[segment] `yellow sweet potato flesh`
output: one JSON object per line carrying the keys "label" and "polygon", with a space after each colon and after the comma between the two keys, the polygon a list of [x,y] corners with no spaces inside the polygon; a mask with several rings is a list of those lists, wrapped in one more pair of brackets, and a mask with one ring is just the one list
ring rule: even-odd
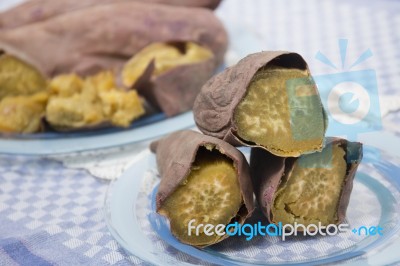
{"label": "yellow sweet potato flesh", "polygon": [[301,163],[301,159],[297,160],[292,171],[280,185],[277,191],[272,209],[273,221],[285,224],[292,224],[295,222],[300,223],[306,226],[310,224],[318,224],[320,221],[322,225],[335,224],[338,222],[337,211],[341,192],[346,174],[345,150],[336,144],[325,148],[321,153],[317,152],[306,156],[307,163]]}
{"label": "yellow sweet potato flesh", "polygon": [[144,114],[144,109],[137,93],[133,90],[127,91],[117,88],[114,75],[110,72],[101,72],[96,75],[83,79],[74,74],[58,76],[51,81],[49,86],[51,95],[46,110],[46,120],[53,126],[58,128],[75,129],[97,125],[103,123],[110,123],[116,126],[126,127],[130,125],[132,121]]}
{"label": "yellow sweet potato flesh", "polygon": [[[304,153],[322,149],[322,142],[324,134],[324,124],[323,111],[319,101],[318,94],[315,87],[311,86],[307,88],[307,93],[313,96],[308,99],[305,105],[302,106],[299,111],[314,115],[312,119],[301,125],[296,124],[297,128],[295,134],[292,130],[293,122],[301,116],[292,116],[294,111],[290,109],[289,101],[296,101],[293,96],[291,99],[286,87],[289,80],[304,79],[309,79],[309,74],[305,70],[281,68],[277,67],[269,67],[258,71],[250,83],[246,94],[236,108],[234,114],[234,119],[237,126],[237,135],[244,140],[264,147],[269,151],[277,156],[288,157],[292,156],[296,157]],[[314,133],[319,133],[317,137],[308,137],[310,131]]]}
{"label": "yellow sweet potato flesh", "polygon": [[44,115],[48,96],[47,92],[41,92],[33,95],[23,96],[12,96],[6,97],[0,101],[0,132],[11,133],[33,133],[37,132],[41,130],[41,121]]}
{"label": "yellow sweet potato flesh", "polygon": [[0,100],[8,96],[14,96],[31,95],[38,92],[46,90],[47,86],[47,82],[46,80],[37,69],[17,58],[11,55],[5,54],[0,55]]}
{"label": "yellow sweet potato flesh", "polygon": [[185,243],[192,245],[201,246],[212,244],[222,237],[216,234],[209,236],[204,233],[204,227],[199,228],[198,235],[196,235],[196,231],[192,229],[190,237],[188,231],[188,224],[190,220],[194,219],[193,226],[201,224],[211,224],[213,225],[222,224],[226,225],[236,216],[242,204],[242,198],[237,176],[237,171],[233,165],[232,161],[223,155],[214,151],[213,153],[207,152],[200,157],[198,155],[189,175],[185,180],[166,200],[159,211],[159,213],[169,218],[172,233],[180,240]]}
{"label": "yellow sweet potato flesh", "polygon": [[129,60],[125,65],[122,72],[122,77],[124,85],[128,87],[133,86],[146,69],[152,60],[154,60],[155,68],[151,76],[157,76],[168,71],[169,70],[178,66],[198,63],[209,59],[213,56],[211,51],[193,42],[182,43],[184,49],[182,50],[172,43],[154,43],[147,46]]}

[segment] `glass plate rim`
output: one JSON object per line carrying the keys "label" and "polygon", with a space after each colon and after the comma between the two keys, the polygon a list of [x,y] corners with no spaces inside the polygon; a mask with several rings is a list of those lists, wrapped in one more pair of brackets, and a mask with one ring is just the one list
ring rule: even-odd
{"label": "glass plate rim", "polygon": [[140,142],[155,138],[169,133],[176,130],[189,128],[195,125],[192,110],[182,114],[143,126],[138,128],[134,127],[127,130],[123,130],[105,134],[81,135],[78,134],[72,137],[65,135],[65,137],[44,139],[12,139],[0,138],[0,154],[36,156],[63,154],[101,149],[115,147],[127,144]]}
{"label": "glass plate rim", "polygon": [[[109,193],[113,190],[113,188],[116,183],[120,178],[112,181],[108,187],[104,202],[104,213],[106,221],[107,226],[111,233],[114,239],[117,234],[119,239],[116,239],[119,244],[130,254],[142,259],[140,255],[134,254],[130,251],[128,245],[119,234],[107,218],[107,215],[109,215],[107,201],[112,197]],[[312,262],[302,262],[284,263],[291,265],[309,265],[310,263],[315,264],[323,263],[344,262],[362,256],[368,252],[362,250],[357,253],[352,253],[349,257],[348,253],[342,253],[338,254],[333,257],[329,258],[322,258]],[[367,247],[371,246],[372,249],[377,242],[381,243],[377,246],[382,246],[385,242],[394,237],[394,234],[384,241],[375,241],[367,245]],[[397,153],[393,153],[394,150],[388,151],[380,148],[383,152],[387,154],[396,158],[400,158],[400,157]],[[193,265],[182,261],[178,262],[183,264],[181,265]],[[238,265],[249,265],[244,262],[238,262]],[[392,134],[389,135],[394,139],[398,139],[398,137]],[[396,227],[396,235],[399,231],[399,223]],[[280,265],[282,264],[276,263],[271,263],[267,265]],[[396,185],[399,190],[400,187],[400,183]],[[336,260],[332,261],[331,258],[336,258]],[[233,263],[229,259],[228,263]],[[124,244],[120,243],[121,240]],[[377,147],[375,145],[371,147]],[[148,261],[146,262],[154,264]],[[387,133],[386,131],[382,133]],[[193,258],[197,258],[196,256]],[[191,256],[190,254],[187,255]],[[123,175],[120,176],[123,177]]]}

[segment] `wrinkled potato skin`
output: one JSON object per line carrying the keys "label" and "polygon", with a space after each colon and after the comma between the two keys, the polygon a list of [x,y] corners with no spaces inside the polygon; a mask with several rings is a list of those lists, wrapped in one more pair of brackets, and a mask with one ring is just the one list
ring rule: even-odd
{"label": "wrinkled potato skin", "polygon": [[125,65],[122,72],[122,78],[125,86],[137,89],[140,94],[144,96],[150,105],[163,112],[170,117],[189,110],[192,108],[194,101],[202,86],[214,73],[214,59],[211,51],[191,42],[183,43],[155,43],[148,46],[139,52],[130,60]]}
{"label": "wrinkled potato skin", "polygon": [[[222,72],[212,77],[202,88],[195,100],[193,108],[194,118],[197,126],[204,134],[222,139],[233,145],[238,146],[263,147],[250,142],[246,142],[237,135],[237,125],[234,118],[235,109],[245,96],[250,83],[257,71],[272,62],[277,65],[281,64],[287,67],[309,71],[307,64],[300,55],[292,52],[284,51],[266,51],[252,54],[251,54],[242,59],[235,65],[227,68]],[[323,107],[321,102],[321,112],[324,112]],[[325,122],[325,130],[327,126]]]}
{"label": "wrinkled potato skin", "polygon": [[165,5],[154,5],[131,2],[124,2],[110,5],[96,6],[89,9],[80,10],[37,23],[2,32],[0,36],[0,50],[15,56],[24,61],[34,66],[44,74],[51,77],[60,74],[74,73],[84,76],[96,73],[105,69],[120,70],[125,62],[148,44],[156,42],[191,41],[211,50],[215,57],[212,64],[215,68],[222,62],[227,46],[227,34],[222,24],[210,10],[199,8],[173,7]]}
{"label": "wrinkled potato skin", "polygon": [[[186,178],[189,174],[199,148],[202,147],[213,147],[231,159],[238,173],[238,177],[244,205],[239,211],[237,218],[238,223],[243,224],[248,217],[250,217],[254,210],[253,195],[253,188],[249,172],[248,164],[243,154],[231,145],[221,140],[192,131],[188,130],[175,132],[157,141],[151,143],[150,148],[152,152],[156,153],[157,166],[161,179],[156,198],[156,206],[158,211],[166,200]],[[220,241],[227,237],[226,235],[218,241]]]}
{"label": "wrinkled potato skin", "polygon": [[235,65],[227,68],[222,72],[211,78],[202,88],[195,101],[193,109],[195,120],[198,127],[204,134],[208,135],[229,141],[228,138],[233,138],[231,130],[235,127],[233,119],[234,110],[239,103],[245,96],[247,88],[256,72],[270,61],[279,56],[286,54],[291,54],[288,52],[275,51],[271,52],[264,52],[252,54],[247,56],[241,60]]}
{"label": "wrinkled potato skin", "polygon": [[[60,15],[78,10],[97,6],[122,2],[143,2],[143,0],[82,0],[78,1],[74,0],[30,0],[0,14],[0,29],[6,29],[13,28],[41,21]],[[200,7],[215,9],[220,4],[221,0],[146,0],[146,3],[156,3],[177,6]]]}
{"label": "wrinkled potato skin", "polygon": [[[274,202],[274,197],[279,187],[282,178],[292,170],[294,164],[298,158],[285,158],[276,156],[260,148],[252,148],[250,158],[250,170],[255,190],[256,198],[262,212],[268,218],[269,222],[274,223],[272,215],[272,210]],[[353,182],[358,167],[362,159],[363,155],[362,144],[357,142],[350,142],[344,139],[338,138],[332,138],[328,137],[325,143],[339,144],[342,146],[347,147],[347,152],[346,156],[347,160],[347,170],[341,193],[340,192],[339,203],[337,209],[338,224],[342,223],[346,216],[346,212],[349,202],[353,186]]]}
{"label": "wrinkled potato skin", "polygon": [[183,65],[175,68],[159,76],[151,78],[135,87],[139,93],[145,97],[149,102],[151,104],[161,110],[169,117],[191,110],[195,100],[202,86],[213,74],[215,70],[213,66],[212,58],[207,61],[191,65]]}

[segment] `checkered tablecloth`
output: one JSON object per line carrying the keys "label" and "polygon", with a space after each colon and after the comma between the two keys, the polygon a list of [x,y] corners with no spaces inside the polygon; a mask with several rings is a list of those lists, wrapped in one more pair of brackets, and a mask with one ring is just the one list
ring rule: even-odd
{"label": "checkered tablecloth", "polygon": [[90,265],[105,265],[117,263],[127,264],[131,262],[110,235],[104,222],[103,208],[105,192],[108,184],[92,177],[83,170],[66,169],[60,163],[43,159],[1,156],[0,163],[0,265],[77,265],[81,264]]}
{"label": "checkered tablecloth", "polygon": [[[84,170],[66,168],[60,163],[53,160],[42,158],[0,155],[0,265],[124,265],[144,263],[138,259],[127,255],[108,232],[103,215],[104,198],[109,182],[97,179]],[[250,1],[232,0],[225,0],[216,12],[229,30],[231,42],[227,60],[233,63],[248,53],[263,50],[290,50],[302,54],[309,64],[313,74],[329,74],[341,70],[341,63],[337,43],[340,38],[348,38],[348,62],[353,62],[364,50],[371,49],[373,56],[354,69],[372,69],[376,71],[380,94],[393,97],[400,95],[400,24],[400,3],[395,1],[370,1],[366,5],[365,1],[307,0],[254,0]],[[395,106],[390,114],[383,119],[384,129],[399,133],[400,115]],[[340,68],[335,70],[314,59],[319,50],[334,62]],[[232,252],[239,252],[235,247],[238,243],[228,242]],[[0,9],[7,6],[7,0],[0,0]],[[336,243],[326,243],[326,248],[335,248]],[[283,256],[300,256],[294,252]],[[277,261],[284,255],[276,253]],[[299,252],[305,247],[299,247]]]}

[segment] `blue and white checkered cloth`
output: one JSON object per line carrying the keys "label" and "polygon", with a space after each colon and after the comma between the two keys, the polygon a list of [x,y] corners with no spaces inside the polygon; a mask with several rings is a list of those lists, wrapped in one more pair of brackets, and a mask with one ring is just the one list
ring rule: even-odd
{"label": "blue and white checkered cloth", "polygon": [[52,160],[5,156],[0,156],[0,265],[77,265],[81,264],[90,265],[107,265],[112,264],[123,265],[140,261],[133,259],[129,259],[109,234],[105,223],[103,214],[104,198],[108,183],[94,178],[82,170],[66,169],[59,163]]}
{"label": "blue and white checkered cloth", "polygon": [[[104,199],[108,183],[94,178],[85,171],[65,168],[61,164],[51,160],[31,157],[22,157],[1,155],[0,160],[0,265],[126,265],[143,263],[138,259],[127,255],[108,232],[104,219],[103,211]],[[327,74],[337,72],[313,58],[319,50],[329,57],[336,65],[341,66],[337,43],[337,39],[344,38],[349,39],[348,59],[351,63],[366,49],[370,48],[374,56],[355,69],[372,69],[376,70],[380,94],[388,95],[400,95],[400,30],[400,3],[395,1],[370,1],[367,6],[364,1],[306,0],[302,1],[292,0],[255,0],[251,1],[225,0],[219,8],[217,14],[227,27],[231,36],[231,46],[227,58],[233,61],[251,52],[262,50],[290,50],[302,54],[309,64],[313,74]],[[400,125],[400,112],[391,114],[384,119],[394,125]],[[237,243],[229,242],[233,253]],[[4,6],[7,0],[1,0],[0,6]]]}

